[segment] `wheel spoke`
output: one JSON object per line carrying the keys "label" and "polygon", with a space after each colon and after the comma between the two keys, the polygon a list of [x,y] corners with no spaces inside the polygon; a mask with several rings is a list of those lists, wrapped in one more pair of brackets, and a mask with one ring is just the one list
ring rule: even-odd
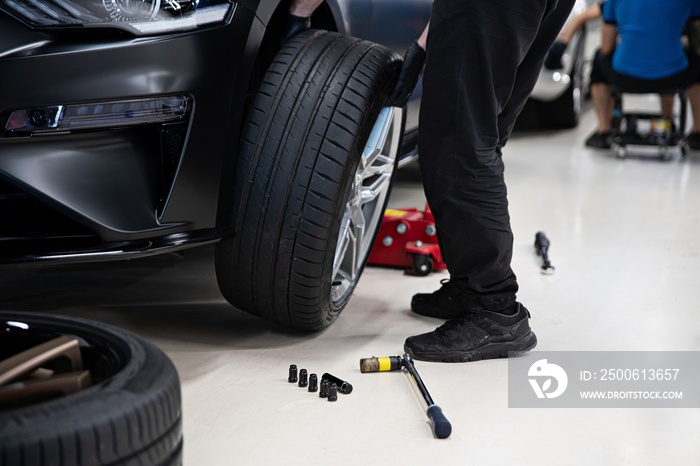
{"label": "wheel spoke", "polygon": [[334,302],[338,302],[346,298],[359,278],[361,270],[369,255],[375,230],[379,227],[384,205],[388,195],[399,147],[402,114],[400,109],[388,107],[382,110],[370,134],[359,162],[350,191],[345,213],[341,225],[334,263],[332,293]]}
{"label": "wheel spoke", "polygon": [[373,181],[371,185],[365,186],[362,190],[360,195],[362,204],[370,202],[388,191],[392,176],[391,174],[384,174],[378,177]]}
{"label": "wheel spoke", "polygon": [[337,244],[336,249],[333,270],[333,277],[337,276],[343,259],[346,255],[348,248],[354,249],[356,248],[353,234],[351,230],[351,225],[349,211],[349,205],[344,213],[339,236],[339,240]]}
{"label": "wheel spoke", "polygon": [[350,216],[355,242],[353,250],[349,259],[350,266],[349,271],[351,278],[354,279],[358,271],[358,262],[361,251],[361,246],[364,242],[366,223],[363,211],[360,203],[355,203],[350,209]]}

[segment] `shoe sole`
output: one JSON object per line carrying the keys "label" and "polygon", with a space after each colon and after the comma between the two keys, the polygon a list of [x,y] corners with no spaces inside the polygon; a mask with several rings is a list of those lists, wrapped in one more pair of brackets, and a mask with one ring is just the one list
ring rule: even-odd
{"label": "shoe sole", "polygon": [[512,353],[519,354],[533,349],[537,344],[537,339],[534,333],[530,333],[512,341],[496,343],[491,343],[470,351],[464,352],[448,352],[430,353],[414,352],[405,344],[404,351],[414,359],[431,362],[469,362],[487,359],[506,358]]}

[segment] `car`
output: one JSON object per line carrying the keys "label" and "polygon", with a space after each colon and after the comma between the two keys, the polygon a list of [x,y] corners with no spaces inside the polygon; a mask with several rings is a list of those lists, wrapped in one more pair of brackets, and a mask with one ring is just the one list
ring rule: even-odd
{"label": "car", "polygon": [[[538,120],[543,126],[557,128],[573,128],[577,126],[584,109],[585,99],[588,91],[590,70],[593,53],[592,42],[589,37],[588,25],[584,25],[582,29],[576,32],[567,47],[562,57],[563,69],[551,70],[543,67],[528,102],[536,109]],[[587,8],[587,2],[583,0],[576,0],[569,18],[581,13]]]}
{"label": "car", "polygon": [[384,106],[400,68],[400,56],[423,31],[430,13],[431,0],[327,0],[313,15],[312,28],[281,45],[285,2],[278,0],[32,0],[0,0],[0,260],[0,264],[88,262],[138,258],[214,244],[217,282],[225,299],[241,310],[293,328],[315,331],[331,325],[345,308],[361,276],[381,222],[397,167],[415,158],[420,84],[406,109]]}
{"label": "car", "polygon": [[[214,244],[217,281],[223,295],[236,308],[286,326],[313,331],[330,326],[345,307],[362,273],[382,217],[399,157],[406,116],[402,108],[384,107],[400,69],[401,54],[424,27],[412,22],[381,46],[381,25],[390,23],[385,0],[328,0],[314,13],[312,30],[296,35],[280,49],[285,3],[278,0],[80,0],[0,0],[0,247],[1,264],[87,262],[129,259]],[[425,2],[405,1],[402,10],[407,17],[426,17]],[[376,33],[359,40],[349,34],[373,29]]]}

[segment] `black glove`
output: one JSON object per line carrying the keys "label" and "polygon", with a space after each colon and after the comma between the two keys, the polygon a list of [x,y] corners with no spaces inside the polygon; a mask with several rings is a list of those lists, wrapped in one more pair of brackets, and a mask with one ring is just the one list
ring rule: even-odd
{"label": "black glove", "polygon": [[562,69],[563,65],[561,60],[564,52],[566,50],[567,44],[560,41],[555,41],[550,48],[545,58],[544,65],[545,69],[553,70]]}
{"label": "black glove", "polygon": [[426,51],[415,41],[409,48],[404,55],[403,62],[397,83],[393,91],[386,104],[386,106],[404,107],[413,91],[419,78],[426,60]]}
{"label": "black glove", "polygon": [[280,48],[297,33],[310,29],[311,25],[311,17],[303,17],[287,14],[284,19],[284,23],[281,28],[281,33],[279,47]]}

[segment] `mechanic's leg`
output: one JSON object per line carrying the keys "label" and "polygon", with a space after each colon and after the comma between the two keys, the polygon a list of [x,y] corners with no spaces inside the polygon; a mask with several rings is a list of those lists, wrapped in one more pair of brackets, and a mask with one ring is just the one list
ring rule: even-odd
{"label": "mechanic's leg", "polygon": [[[463,316],[449,320],[435,331],[407,338],[403,349],[418,360],[456,362],[508,356],[512,352],[528,351],[536,345],[537,339],[529,326],[527,309],[514,300],[518,286],[510,265],[513,243],[500,150],[507,140],[515,120],[534,84],[532,73],[538,72],[547,50],[564,21],[548,20],[557,0],[523,0],[516,2],[505,0],[436,0],[433,5],[420,120],[420,159],[426,195],[436,220],[442,251],[452,278],[450,290],[458,292],[447,299],[459,302],[465,309]],[[570,10],[571,0],[563,0],[561,17],[565,18]],[[440,298],[447,293],[433,293]]]}
{"label": "mechanic's leg", "polygon": [[536,37],[519,66],[511,95],[499,116],[499,152],[507,142],[511,134],[517,118],[520,114],[535,86],[544,62],[546,54],[565,23],[576,0],[560,0],[556,2],[549,2],[556,4],[543,21]]}
{"label": "mechanic's leg", "polygon": [[[514,121],[534,83],[530,74],[542,60],[564,21],[557,19],[569,15],[571,0],[562,1],[561,9],[549,14],[558,1],[536,0],[513,2],[505,0],[436,0],[433,5],[420,118],[420,159],[426,194],[439,231],[443,256],[453,279],[470,300],[489,309],[502,310],[514,304],[518,284],[510,266],[512,239],[500,149],[507,139]],[[503,111],[509,112],[507,118],[500,118]]]}

